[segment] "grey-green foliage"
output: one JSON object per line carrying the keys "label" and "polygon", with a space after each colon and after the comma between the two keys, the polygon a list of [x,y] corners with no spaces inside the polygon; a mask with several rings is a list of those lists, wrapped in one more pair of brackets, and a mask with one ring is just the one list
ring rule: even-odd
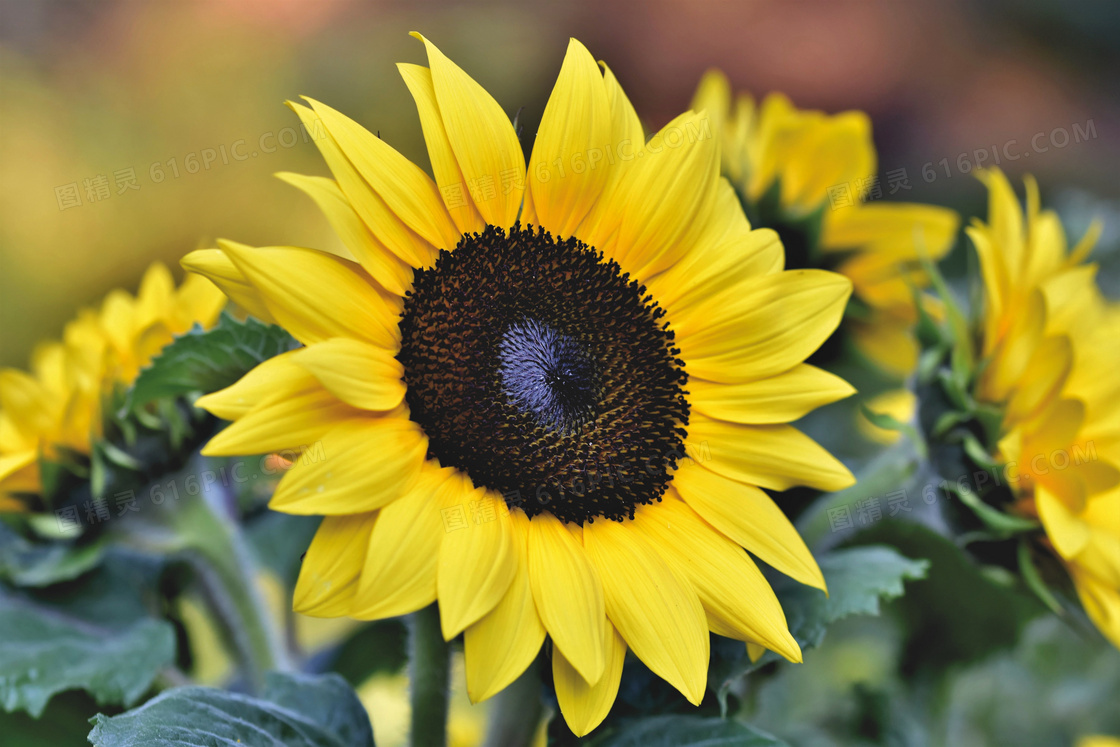
{"label": "grey-green foliage", "polygon": [[150,578],[150,571],[140,559],[114,556],[95,570],[74,581],[42,589],[19,589],[0,583],[0,703],[6,711],[25,710],[37,717],[56,693],[76,689],[87,690],[99,704],[133,704],[148,690],[159,671],[175,659],[175,637],[171,624],[151,616],[145,600],[140,597],[141,581]]}
{"label": "grey-green foliage", "polygon": [[[928,562],[908,558],[886,546],[864,546],[833,551],[818,559],[829,590],[828,596],[821,591],[784,579],[775,582],[774,586],[786,615],[790,631],[803,650],[819,646],[829,625],[851,615],[879,615],[881,599],[892,599],[903,595],[905,581],[925,578]],[[719,658],[710,668],[709,683],[719,696],[721,703],[725,705],[728,690],[735,681],[754,670],[779,658],[772,652],[768,652],[756,663],[751,663],[742,644],[721,645]]]}
{"label": "grey-green foliage", "polygon": [[264,691],[260,697],[202,687],[185,687],[167,691],[138,708],[115,717],[95,716],[89,741],[97,747],[227,747],[373,747],[374,741],[369,718],[353,690],[337,675],[312,675],[269,673]]}
{"label": "grey-green foliage", "polygon": [[72,542],[54,541],[32,541],[18,534],[0,522],[0,580],[22,587],[43,587],[62,582],[72,580],[94,568],[100,561],[104,551],[104,543],[99,541]]}
{"label": "grey-green foliage", "polygon": [[258,364],[299,345],[286,331],[276,325],[267,325],[251,318],[242,322],[224,312],[219,323],[207,332],[197,326],[168,345],[137,378],[129,398],[129,408],[133,409],[157,399],[187,395],[193,392],[213,392],[231,385]]}

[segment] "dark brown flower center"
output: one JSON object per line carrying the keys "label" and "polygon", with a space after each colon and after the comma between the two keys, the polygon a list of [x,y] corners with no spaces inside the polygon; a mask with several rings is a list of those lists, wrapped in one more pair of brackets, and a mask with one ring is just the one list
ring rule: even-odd
{"label": "dark brown flower center", "polygon": [[575,239],[559,241],[540,229],[514,227],[509,232],[490,226],[481,234],[465,235],[453,252],[442,251],[434,267],[417,271],[403,310],[401,353],[411,417],[422,426],[430,440],[430,457],[467,473],[475,484],[501,493],[509,505],[522,507],[530,516],[546,510],[564,521],[581,522],[600,517],[617,520],[633,515],[635,506],[659,500],[679,459],[684,457],[683,439],[690,411],[682,389],[688,380],[662,309],[614,262]]}

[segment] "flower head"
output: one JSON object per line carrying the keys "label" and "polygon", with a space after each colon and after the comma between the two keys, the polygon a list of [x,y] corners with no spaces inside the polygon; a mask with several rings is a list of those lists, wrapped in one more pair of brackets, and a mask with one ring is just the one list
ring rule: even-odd
{"label": "flower head", "polygon": [[327,515],[304,560],[294,605],[305,614],[382,619],[438,603],[445,638],[464,633],[468,691],[475,702],[492,696],[521,674],[550,636],[555,687],[566,721],[581,736],[602,722],[615,698],[627,648],[696,704],[704,694],[710,630],[801,660],[773,591],[743,548],[798,580],[823,589],[821,572],[793,527],[763,490],[805,485],[831,490],[853,483],[848,469],[788,423],[853,391],[843,380],[802,362],[836,328],[851,290],[847,278],[819,270],[783,271],[783,249],[774,231],[751,230],[731,186],[718,175],[720,145],[702,112],[682,113],[647,142],[635,112],[613,75],[573,39],[544,112],[528,163],[509,117],[488,93],[425,39],[430,67],[399,65],[418,108],[435,180],[364,128],[322,103],[290,104],[312,132],[334,178],[283,176],[315,198],[346,244],[346,256],[290,247],[253,248],[229,242],[185,257],[184,265],[213,279],[238,303],[285,326],[305,347],[267,361],[230,388],[201,398],[198,405],[234,422],[203,450],[216,455],[306,450],[280,483],[271,505],[280,512]]}
{"label": "flower head", "polygon": [[701,81],[693,101],[694,108],[706,108],[723,143],[722,170],[735,187],[755,225],[775,228],[782,234],[790,266],[832,267],[852,280],[856,299],[867,308],[844,324],[865,356],[897,376],[907,376],[917,364],[918,345],[911,331],[916,319],[914,289],[926,288],[929,280],[920,265],[923,257],[936,262],[953,246],[959,224],[958,214],[944,208],[912,203],[882,202],[885,187],[894,192],[913,187],[904,174],[889,186],[881,183],[869,120],[863,112],[849,111],[834,115],[796,108],[784,94],[772,93],[757,104],[748,94],[733,96],[725,75],[711,70]]}
{"label": "flower head", "polygon": [[1027,177],[1025,215],[1007,178],[996,169],[979,174],[989,190],[989,221],[976,221],[967,230],[980,258],[985,294],[980,348],[985,361],[974,392],[980,401],[999,406],[1003,414],[997,457],[1013,466],[1007,470],[1024,512],[1040,517],[1050,544],[1066,565],[1088,614],[1111,641],[1120,647],[1120,380],[1108,374],[1120,364],[1120,306],[1103,298],[1095,283],[1096,265],[1084,263],[1100,230],[1094,226],[1071,251],[1056,213],[1041,209],[1037,184]]}
{"label": "flower head", "polygon": [[98,309],[84,309],[64,330],[63,341],[45,343],[34,351],[30,373],[12,369],[0,370],[0,510],[26,510],[29,498],[41,493],[40,458],[54,459],[65,452],[88,456],[92,441],[101,435],[102,402],[116,387],[127,387],[158,352],[175,337],[197,324],[212,325],[226,300],[212,283],[192,275],[177,289],[167,267],[157,262],[147,270],[136,298],[122,290],[113,290]]}

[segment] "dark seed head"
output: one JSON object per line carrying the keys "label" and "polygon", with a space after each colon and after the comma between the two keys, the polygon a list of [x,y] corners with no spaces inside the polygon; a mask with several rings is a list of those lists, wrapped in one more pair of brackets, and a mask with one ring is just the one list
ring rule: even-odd
{"label": "dark seed head", "polygon": [[410,415],[429,435],[430,457],[467,473],[476,485],[493,489],[531,516],[546,510],[567,522],[633,517],[635,506],[660,500],[678,460],[684,456],[683,442],[689,411],[683,388],[688,379],[660,307],[612,261],[573,238],[558,241],[542,229],[489,227],[481,234],[465,235],[453,252],[442,251],[433,268],[417,270],[401,316],[402,346],[398,358],[404,366]]}

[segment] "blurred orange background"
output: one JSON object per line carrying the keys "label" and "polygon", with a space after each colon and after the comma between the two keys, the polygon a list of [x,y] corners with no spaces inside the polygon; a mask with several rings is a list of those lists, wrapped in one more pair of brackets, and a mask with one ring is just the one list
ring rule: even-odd
{"label": "blurred orange background", "polygon": [[[1117,216],[1120,94],[1114,71],[1120,68],[1120,3],[997,0],[902,2],[887,0],[605,3],[488,2],[472,4],[338,0],[214,0],[175,3],[116,0],[0,0],[0,365],[24,366],[35,341],[58,335],[66,319],[116,285],[134,290],[143,269],[155,258],[176,266],[180,255],[222,236],[253,244],[328,246],[337,239],[309,200],[270,175],[281,170],[326,174],[312,142],[305,142],[283,101],[306,93],[348,114],[418,163],[427,165],[418,119],[394,62],[424,62],[422,47],[406,33],[419,29],[485,86],[512,115],[521,108],[526,142],[530,141],[571,35],[611,65],[649,126],[658,126],[687,107],[698,78],[710,66],[724,69],[735,87],[758,94],[782,89],[800,106],[870,111],[880,149],[880,172],[905,167],[915,188],[904,197],[982,211],[983,190],[955,164],[962,152],[970,164],[1010,141],[1031,156],[1001,164],[1014,175],[1030,170],[1071,214],[1075,234],[1086,210]],[[1031,136],[1077,127],[1092,137],[1031,152]],[[1100,252],[1114,252],[1118,220],[1112,220]],[[933,163],[938,177],[927,183],[920,176],[924,164]]]}

